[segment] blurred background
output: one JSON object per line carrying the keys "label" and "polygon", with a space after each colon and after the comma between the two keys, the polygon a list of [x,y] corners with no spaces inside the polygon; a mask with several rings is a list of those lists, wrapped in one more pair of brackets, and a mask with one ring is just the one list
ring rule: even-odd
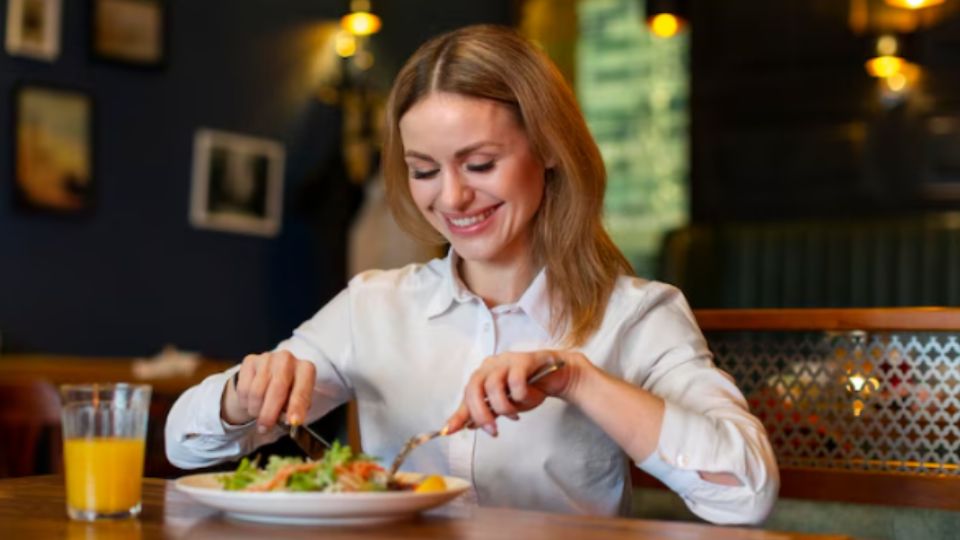
{"label": "blurred background", "polygon": [[[49,87],[85,101],[87,135],[77,145],[89,156],[82,203],[69,207],[26,201],[21,188],[30,174],[14,175],[18,132],[26,124],[16,106],[0,108],[3,133],[0,202],[0,351],[93,355],[146,355],[166,344],[227,359],[270,347],[341,289],[352,271],[380,263],[405,262],[403,250],[349,253],[350,230],[371,231],[384,226],[376,166],[383,98],[399,65],[425,38],[463,25],[484,22],[516,26],[546,49],[573,84],[608,167],[607,224],[640,275],[670,281],[684,288],[694,307],[949,305],[960,303],[960,257],[955,210],[960,204],[960,27],[957,1],[911,10],[879,0],[683,2],[627,0],[496,0],[454,3],[424,0],[368,2],[280,0],[134,2],[141,11],[121,9],[132,0],[63,2],[59,14],[59,49],[54,57],[28,56],[10,45],[12,7],[46,3],[13,1],[6,8],[7,54],[0,55],[0,100],[19,104],[18,96]],[[199,226],[189,217],[196,198],[195,168],[208,157],[195,151],[196,133],[203,128],[269,140],[282,145],[281,211],[273,234],[261,234]],[[675,11],[677,25],[652,33],[646,11]],[[350,27],[340,19],[356,10],[374,14],[376,27]],[[104,25],[126,28],[106,51],[98,49]],[[867,62],[878,56],[890,59],[879,72]],[[410,245],[410,260],[431,254]]]}
{"label": "blurred background", "polygon": [[439,33],[476,22],[512,25],[543,47],[571,82],[608,168],[606,219],[614,238],[642,276],[676,284],[696,308],[743,308],[953,306],[960,304],[960,2],[953,0],[548,0],[352,0],[7,0],[1,4],[6,48],[0,60],[0,176],[0,369],[62,381],[117,369],[114,360],[140,358],[144,374],[172,378],[168,401],[189,384],[251,352],[269,349],[338,292],[356,271],[423,260],[437,253],[402,236],[386,212],[378,163],[383,103],[395,72],[420,43]]}

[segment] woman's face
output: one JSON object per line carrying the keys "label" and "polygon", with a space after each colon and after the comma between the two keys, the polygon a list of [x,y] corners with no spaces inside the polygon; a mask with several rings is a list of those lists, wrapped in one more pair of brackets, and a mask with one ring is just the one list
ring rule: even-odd
{"label": "woman's face", "polygon": [[533,152],[526,134],[510,108],[496,101],[442,92],[433,92],[413,106],[401,117],[399,125],[409,172],[409,184],[413,200],[426,219],[445,237],[464,260],[504,264],[530,256],[532,220],[541,203],[544,187],[544,165]]}

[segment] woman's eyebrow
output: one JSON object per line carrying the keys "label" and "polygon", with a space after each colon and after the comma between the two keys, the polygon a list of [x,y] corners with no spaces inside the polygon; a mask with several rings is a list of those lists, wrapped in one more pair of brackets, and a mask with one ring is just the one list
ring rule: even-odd
{"label": "woman's eyebrow", "polygon": [[455,157],[462,157],[475,151],[485,146],[494,146],[501,149],[503,145],[499,143],[491,141],[481,141],[463,148],[455,152]]}
{"label": "woman's eyebrow", "polygon": [[[455,152],[455,157],[460,158],[484,147],[491,146],[498,148],[498,149],[504,146],[500,143],[489,141],[481,141],[465,147]],[[410,157],[422,160],[436,163],[436,160],[430,156],[413,150],[408,150],[404,153],[405,157]]]}
{"label": "woman's eyebrow", "polygon": [[414,151],[408,150],[404,153],[405,157],[410,157],[426,161],[437,162],[431,156]]}

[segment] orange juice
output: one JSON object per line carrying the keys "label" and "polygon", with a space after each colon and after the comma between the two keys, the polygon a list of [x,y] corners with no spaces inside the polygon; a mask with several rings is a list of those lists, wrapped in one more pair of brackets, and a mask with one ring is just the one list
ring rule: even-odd
{"label": "orange juice", "polygon": [[101,514],[125,512],[140,504],[145,445],[143,438],[105,437],[88,438],[67,438],[64,442],[64,459],[68,508],[84,511],[94,511]]}

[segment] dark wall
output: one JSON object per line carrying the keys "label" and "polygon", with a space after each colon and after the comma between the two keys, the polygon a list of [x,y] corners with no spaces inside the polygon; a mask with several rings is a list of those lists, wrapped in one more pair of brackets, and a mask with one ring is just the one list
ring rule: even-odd
{"label": "dark wall", "polygon": [[850,26],[850,2],[795,0],[707,1],[692,2],[692,215],[695,221],[768,220],[807,217],[878,216],[960,208],[960,67],[960,11],[949,2],[922,17],[916,31],[903,35],[908,59],[922,66],[923,72],[915,87],[900,102],[883,94],[879,81],[868,76],[864,68],[873,37],[886,26],[880,16],[903,17],[877,0],[870,0],[869,27],[860,35]]}
{"label": "dark wall", "polygon": [[[166,342],[210,355],[233,357],[269,347],[344,285],[344,239],[352,194],[338,161],[340,111],[312,99],[315,40],[310,37],[317,23],[341,16],[348,2],[304,0],[212,0],[171,2],[167,61],[162,69],[146,70],[100,63],[88,57],[88,2],[64,1],[61,57],[52,64],[0,54],[0,101],[9,104],[13,85],[19,82],[48,82],[89,92],[95,101],[94,210],[78,218],[19,212],[13,208],[11,181],[12,148],[10,106],[0,107],[0,327],[5,351],[37,351],[68,354],[136,355],[153,353]],[[187,222],[193,135],[197,127],[211,127],[281,140],[287,149],[286,208],[282,234],[272,239],[194,229]],[[474,22],[509,22],[509,2],[455,3],[434,0],[414,2],[378,2],[385,26],[377,48],[398,53],[386,65],[396,64],[428,34]]]}

